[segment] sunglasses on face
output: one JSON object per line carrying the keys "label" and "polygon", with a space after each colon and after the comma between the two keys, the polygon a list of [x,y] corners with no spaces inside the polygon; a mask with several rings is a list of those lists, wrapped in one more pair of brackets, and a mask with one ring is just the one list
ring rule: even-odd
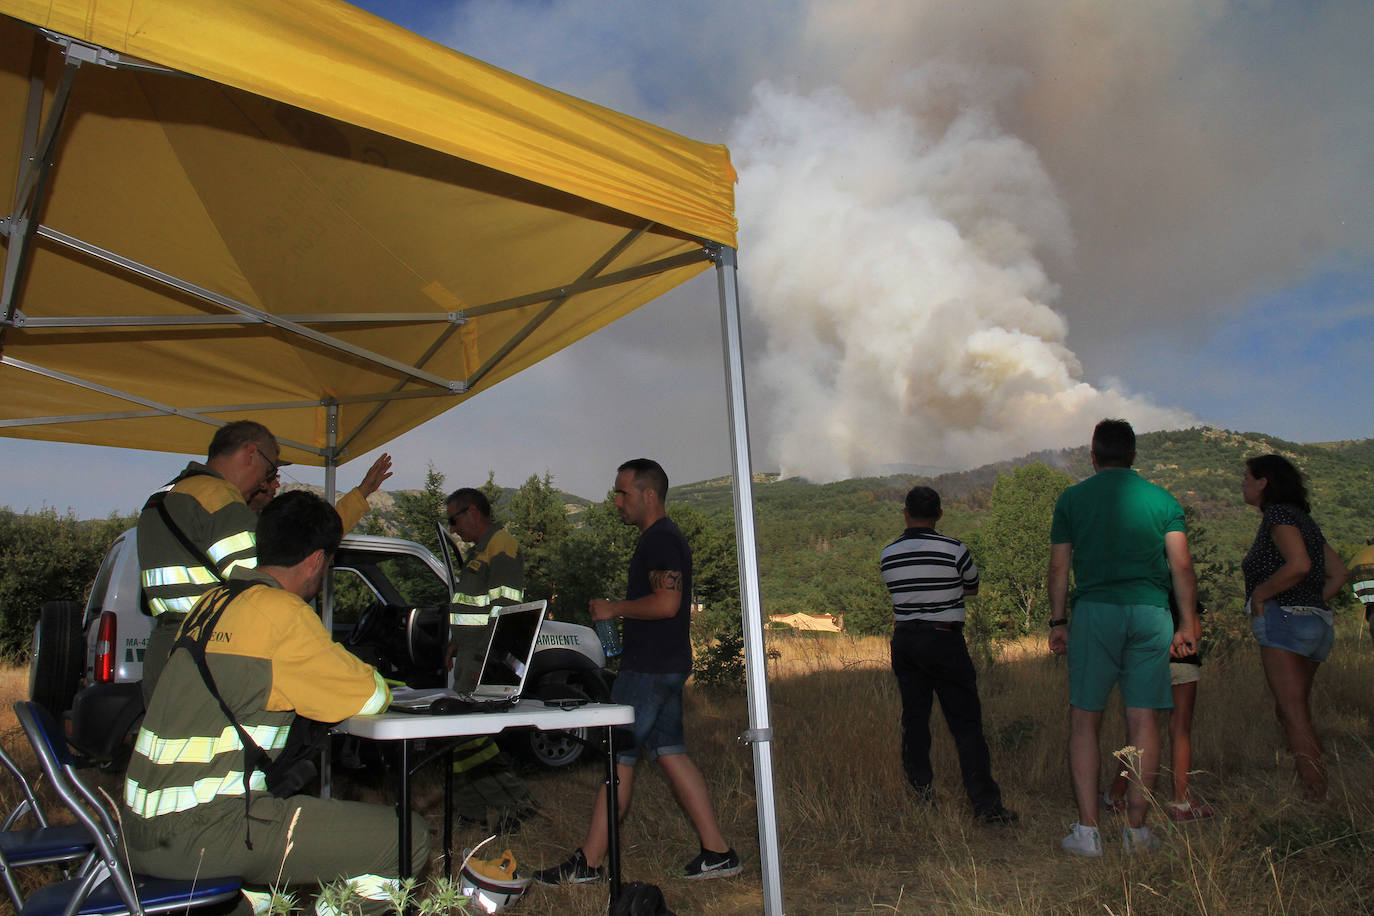
{"label": "sunglasses on face", "polygon": [[257,449],[256,454],[264,460],[269,465],[269,472],[265,479],[264,483],[270,483],[279,480],[279,465],[260,450],[262,449]]}

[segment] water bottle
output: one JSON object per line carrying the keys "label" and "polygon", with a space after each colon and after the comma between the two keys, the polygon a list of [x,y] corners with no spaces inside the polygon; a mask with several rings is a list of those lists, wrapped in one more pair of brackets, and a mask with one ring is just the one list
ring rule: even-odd
{"label": "water bottle", "polygon": [[618,656],[622,651],[618,626],[615,620],[611,619],[595,620],[594,627],[604,652],[608,659]]}

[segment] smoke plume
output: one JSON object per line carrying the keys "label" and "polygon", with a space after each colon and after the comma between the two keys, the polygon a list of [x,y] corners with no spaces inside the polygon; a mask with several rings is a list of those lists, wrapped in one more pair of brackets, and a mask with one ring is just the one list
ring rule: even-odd
{"label": "smoke plume", "polygon": [[1065,344],[1066,321],[1050,307],[1058,293],[1041,260],[1072,258],[1073,240],[1068,217],[1035,150],[997,125],[994,99],[978,98],[990,81],[973,79],[951,63],[938,61],[901,76],[903,104],[864,111],[845,91],[832,87],[804,94],[761,83],[729,140],[740,176],[737,202],[742,248],[749,251],[740,276],[746,298],[768,331],[765,352],[754,373],[771,397],[771,449],[784,473],[822,481],[880,472],[894,466],[967,467],[1031,451],[1086,440],[1094,422],[1105,416],[1125,416],[1142,429],[1182,425],[1192,419],[1183,411],[1159,407],[1108,382],[1095,386],[1084,380],[1079,362]]}

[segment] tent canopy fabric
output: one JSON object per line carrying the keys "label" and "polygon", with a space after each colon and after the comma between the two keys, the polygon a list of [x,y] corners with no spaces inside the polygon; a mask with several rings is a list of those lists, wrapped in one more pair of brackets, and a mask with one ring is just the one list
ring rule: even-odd
{"label": "tent canopy fabric", "polygon": [[736,273],[733,169],[725,147],[701,144],[489,67],[335,0],[0,0],[0,427],[0,435],[202,454],[214,425],[249,415],[275,431],[285,458],[330,468],[372,449],[615,320],[715,263],[722,318],[751,727],[742,736],[753,748],[765,914],[781,916],[782,901]]}
{"label": "tent canopy fabric", "polygon": [[215,423],[250,415],[275,430],[292,462],[337,463],[370,450],[622,316],[707,268],[717,248],[734,246],[733,172],[725,147],[699,143],[490,67],[335,0],[0,0],[0,197],[14,207],[2,222],[6,280],[0,305],[0,435],[201,454]]}

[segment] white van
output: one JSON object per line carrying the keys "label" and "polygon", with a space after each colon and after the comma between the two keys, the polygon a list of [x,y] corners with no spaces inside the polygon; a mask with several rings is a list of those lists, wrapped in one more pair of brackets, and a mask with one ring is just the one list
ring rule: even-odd
{"label": "white van", "polygon": [[[116,538],[102,562],[85,608],[75,601],[52,601],[44,605],[34,631],[30,669],[30,697],[57,715],[69,717],[71,743],[94,764],[121,766],[128,747],[126,740],[144,715],[141,687],[143,656],[154,619],[143,611],[134,528]],[[436,686],[444,681],[443,652],[448,640],[448,600],[453,584],[443,562],[421,544],[396,538],[348,534],[336,554],[331,579],[334,637],[387,676],[417,686]],[[613,676],[595,632],[589,627],[547,619],[541,630],[524,695],[536,699],[608,701]],[[549,733],[531,729],[501,739],[548,768],[569,766],[585,756],[585,729]]]}

